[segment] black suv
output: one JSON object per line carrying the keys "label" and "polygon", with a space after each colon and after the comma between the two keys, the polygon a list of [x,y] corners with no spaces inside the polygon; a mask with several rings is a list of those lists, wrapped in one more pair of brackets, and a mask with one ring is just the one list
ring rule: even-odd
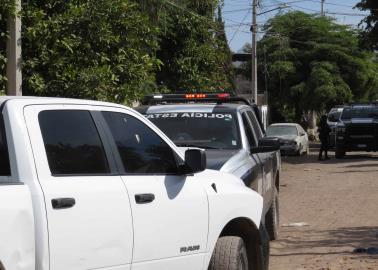
{"label": "black suv", "polygon": [[378,151],[378,103],[371,103],[369,104],[355,104],[344,107],[340,121],[336,127],[336,150],[335,148],[336,158],[343,158],[347,152],[354,151]]}

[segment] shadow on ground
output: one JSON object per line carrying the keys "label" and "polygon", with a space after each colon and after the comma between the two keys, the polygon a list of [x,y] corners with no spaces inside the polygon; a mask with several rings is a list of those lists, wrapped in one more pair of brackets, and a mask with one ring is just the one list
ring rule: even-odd
{"label": "shadow on ground", "polygon": [[[306,164],[310,163],[329,164],[340,164],[353,162],[370,161],[378,161],[378,154],[370,152],[353,152],[347,153],[343,159],[336,159],[333,150],[329,151],[330,160],[322,161],[317,161],[320,145],[319,143],[311,143],[310,146],[310,155],[295,156],[291,156],[283,155],[282,158],[283,161],[290,164]],[[355,168],[360,168],[364,166],[369,167],[377,167],[378,163],[373,163],[375,164],[355,165]],[[344,168],[350,167],[348,168],[353,168],[353,165],[349,165]],[[355,171],[350,171],[353,172]]]}
{"label": "shadow on ground", "polygon": [[[341,228],[330,230],[312,230],[301,228],[294,228],[282,228],[281,231],[280,239],[273,242],[273,246],[271,256],[315,255],[340,254],[352,254],[355,248],[363,248],[374,247],[378,248],[378,241],[377,237],[378,227],[357,227]],[[372,256],[378,260],[378,255]]]}

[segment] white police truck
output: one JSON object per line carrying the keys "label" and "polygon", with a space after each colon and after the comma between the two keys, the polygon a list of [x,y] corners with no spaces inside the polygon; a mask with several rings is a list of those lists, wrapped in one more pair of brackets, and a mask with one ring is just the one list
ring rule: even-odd
{"label": "white police truck", "polygon": [[206,169],[206,157],[202,150],[192,149],[183,153],[155,126],[136,111],[117,104],[81,100],[48,98],[1,97],[0,105],[0,270],[74,270],[95,269],[118,270],[178,270],[193,269],[227,270],[268,269],[268,242],[260,224],[263,201],[261,196],[246,187],[240,179],[232,175]]}
{"label": "white police truck", "polygon": [[175,94],[152,95],[145,96],[144,105],[136,109],[144,115],[161,129],[175,144],[183,149],[194,147],[205,149],[207,158],[207,168],[230,173],[242,179],[246,185],[262,195],[264,199],[263,222],[269,234],[271,240],[277,239],[279,224],[279,191],[280,181],[281,159],[278,140],[265,137],[264,130],[258,107],[254,104],[250,104],[245,98],[234,96],[228,93],[179,93]]}

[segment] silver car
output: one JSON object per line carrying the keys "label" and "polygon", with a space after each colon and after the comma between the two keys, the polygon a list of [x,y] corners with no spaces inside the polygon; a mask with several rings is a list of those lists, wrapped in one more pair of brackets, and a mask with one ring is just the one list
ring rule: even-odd
{"label": "silver car", "polygon": [[268,126],[266,133],[268,137],[274,137],[279,139],[280,143],[280,149],[282,154],[292,154],[300,156],[300,155],[309,153],[309,142],[308,135],[305,131],[299,124],[293,123],[278,123]]}

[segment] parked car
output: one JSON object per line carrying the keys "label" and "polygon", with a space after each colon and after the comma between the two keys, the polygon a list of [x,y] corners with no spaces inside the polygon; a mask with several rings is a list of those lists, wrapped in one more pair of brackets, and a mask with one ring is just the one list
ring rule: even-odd
{"label": "parked car", "polygon": [[49,98],[30,98],[0,97],[0,108],[0,265],[3,270],[80,270],[89,269],[130,270],[225,269],[267,269],[269,241],[261,223],[263,200],[259,194],[246,187],[240,179],[234,175],[206,169],[206,158],[203,150],[191,149],[183,153],[155,126],[141,115],[133,110],[117,104],[80,100]]}
{"label": "parked car", "polygon": [[343,158],[347,152],[356,151],[378,151],[378,103],[371,103],[369,104],[356,104],[345,106],[341,116],[341,120],[336,127],[336,147],[335,152],[336,158]]}
{"label": "parked car", "polygon": [[293,123],[277,123],[269,126],[266,132],[268,137],[278,138],[280,143],[280,149],[282,154],[292,154],[300,156],[300,155],[309,153],[309,142],[308,135],[305,131],[299,124]]}
{"label": "parked car", "polygon": [[339,107],[332,108],[327,115],[327,123],[331,130],[329,138],[329,146],[331,149],[335,147],[336,143],[336,127],[338,123],[340,120],[341,115],[344,106],[337,106]]}
{"label": "parked car", "polygon": [[247,100],[224,93],[215,94],[204,93],[200,94],[171,94],[147,96],[144,101],[146,105],[137,109],[162,130],[175,144],[183,149],[194,147],[205,149],[207,158],[207,168],[230,173],[242,179],[246,185],[261,194],[264,199],[263,220],[271,240],[277,239],[279,224],[279,200],[278,196],[281,164],[278,141],[266,138],[262,130],[262,122],[258,115],[259,110],[255,104],[250,104]]}

